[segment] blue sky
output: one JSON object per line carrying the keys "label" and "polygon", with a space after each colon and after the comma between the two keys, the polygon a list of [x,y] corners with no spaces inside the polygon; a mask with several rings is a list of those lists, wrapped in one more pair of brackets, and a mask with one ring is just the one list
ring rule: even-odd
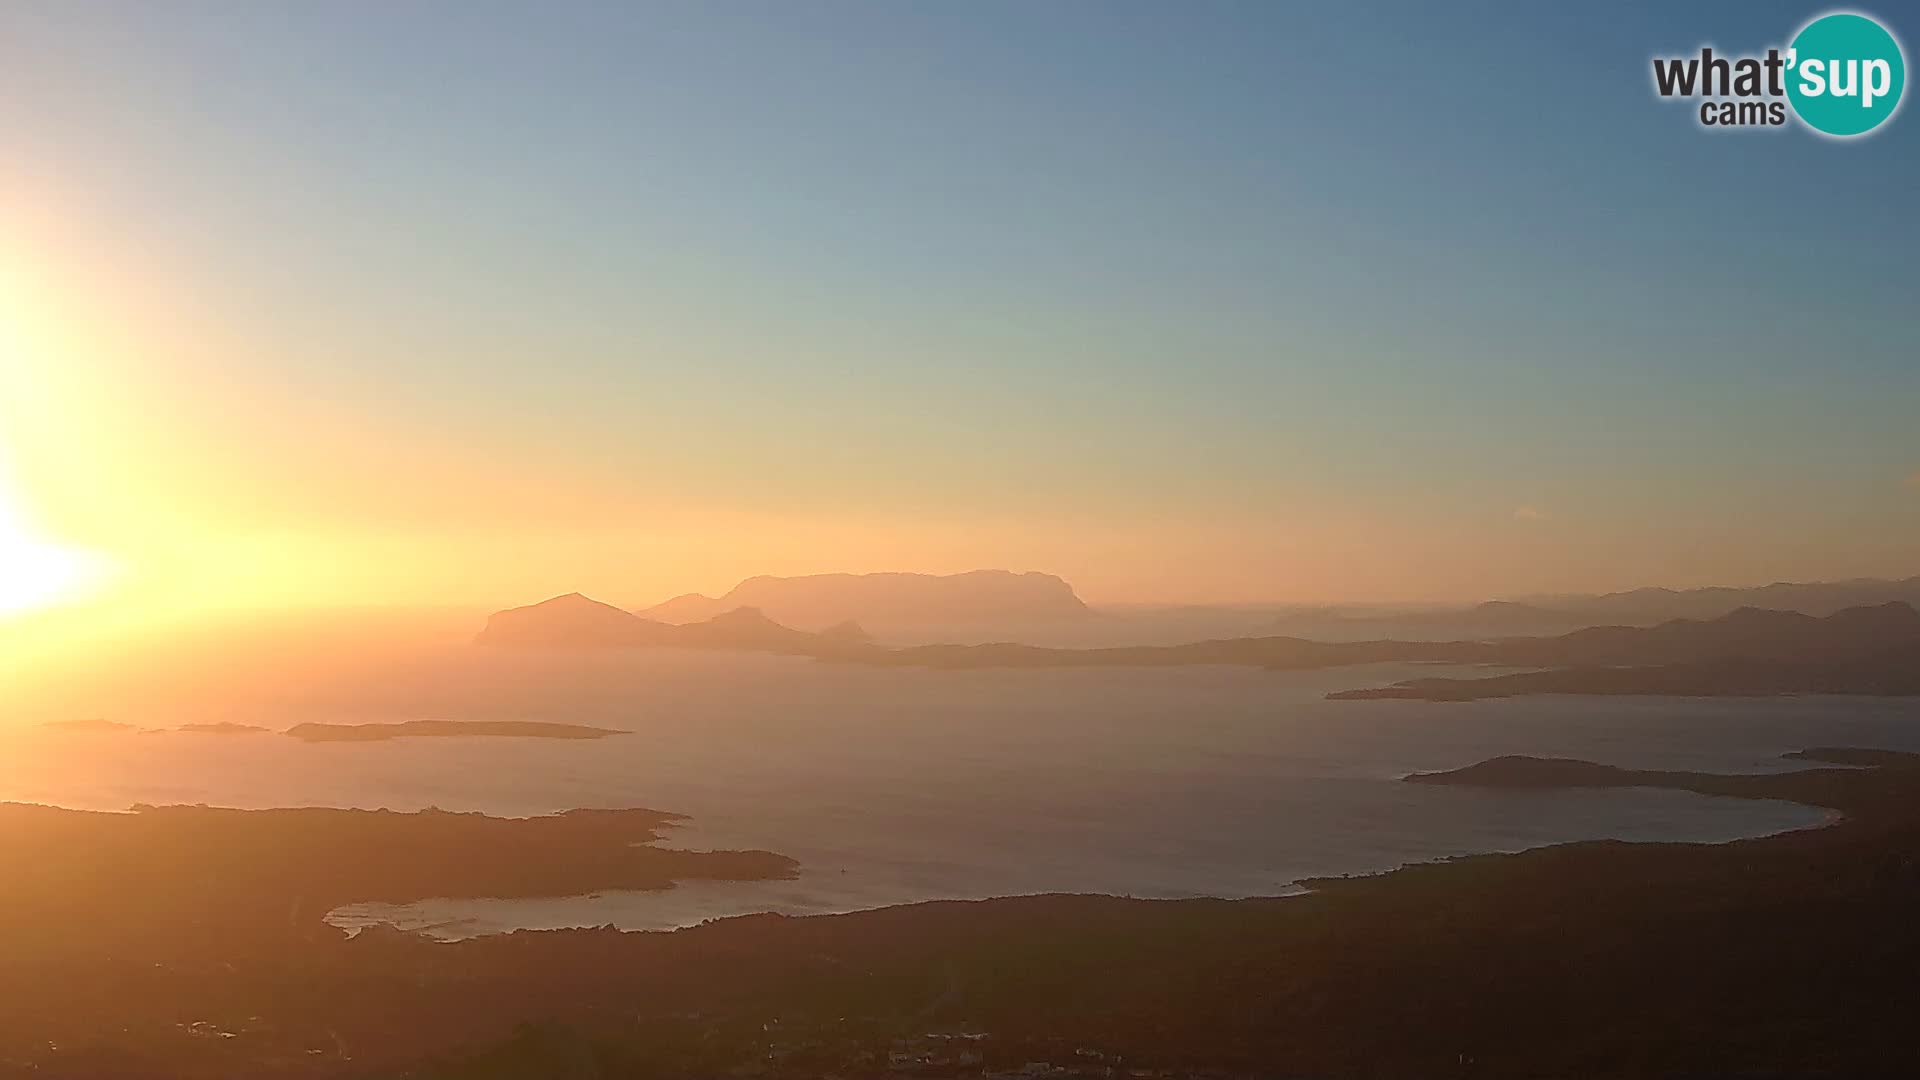
{"label": "blue sky", "polygon": [[[220,347],[147,363],[119,357],[143,423],[204,451],[178,471],[209,471],[233,442],[261,448],[258,473],[225,479],[224,525],[403,534],[491,527],[508,487],[477,512],[354,477],[276,510],[309,459],[272,445],[294,421],[452,458],[530,462],[593,493],[550,513],[556,533],[597,521],[605,562],[656,543],[665,565],[699,544],[622,522],[770,514],[811,538],[801,556],[741,542],[683,574],[688,589],[739,573],[1055,562],[1117,598],[1461,595],[1660,582],[1918,572],[1920,324],[1912,315],[1917,121],[1842,145],[1799,130],[1712,133],[1650,91],[1649,56],[1776,45],[1821,8],[1793,5],[861,3],[605,5],[12,5],[0,17],[0,189],[53,245],[79,233],[219,328]],[[1080,531],[1144,536],[1149,562],[1070,538]],[[916,558],[925,522],[982,536]],[[864,536],[837,566],[824,520],[839,515]],[[643,592],[679,579],[664,571],[605,587]],[[89,476],[101,499],[126,478],[103,468]]]}

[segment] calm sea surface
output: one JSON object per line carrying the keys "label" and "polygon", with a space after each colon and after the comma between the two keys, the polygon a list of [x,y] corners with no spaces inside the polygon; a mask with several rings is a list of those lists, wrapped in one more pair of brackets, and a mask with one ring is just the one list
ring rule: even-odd
{"label": "calm sea surface", "polygon": [[1543,698],[1461,704],[1323,700],[1324,692],[1436,672],[1394,665],[1286,675],[1239,668],[945,672],[852,668],[784,658],[667,652],[536,658],[471,649],[355,684],[210,716],[280,727],[299,720],[544,719],[630,728],[635,734],[596,741],[437,739],[310,745],[279,735],[77,734],[27,727],[0,734],[0,799],[119,810],[135,802],[460,809],[521,816],[577,807],[647,806],[693,816],[665,842],[678,847],[767,847],[804,864],[798,881],[687,884],[670,891],[520,901],[438,900],[403,906],[363,905],[334,913],[341,926],[382,920],[452,938],[522,927],[598,925],[662,929],[747,912],[828,913],[915,901],[1065,891],[1157,897],[1273,895],[1308,877],[1384,870],[1411,862],[1584,839],[1719,841],[1817,824],[1822,815],[1808,808],[1659,791],[1492,792],[1401,784],[1399,776],[1514,753],[1579,757],[1628,766],[1753,771],[1789,768],[1780,753],[1826,743],[1920,750],[1920,709],[1913,701],[1822,698],[1742,700]]}

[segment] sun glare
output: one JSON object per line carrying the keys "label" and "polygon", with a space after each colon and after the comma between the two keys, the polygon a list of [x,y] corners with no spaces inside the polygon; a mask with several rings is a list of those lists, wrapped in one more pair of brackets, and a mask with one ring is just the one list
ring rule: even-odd
{"label": "sun glare", "polygon": [[99,570],[96,561],[85,554],[18,535],[0,535],[0,618],[77,599],[99,580]]}
{"label": "sun glare", "polygon": [[106,561],[96,554],[48,541],[30,527],[23,509],[0,477],[0,618],[81,599],[104,582],[108,568]]}
{"label": "sun glare", "polygon": [[[0,445],[0,619],[80,599],[103,584],[108,575],[109,563],[97,554],[56,543],[37,527],[14,480],[7,446]],[[15,401],[33,401],[38,372],[29,359],[41,353],[31,347],[28,295],[19,278],[0,263],[0,406]],[[12,409],[0,409],[0,422],[10,426],[21,418]]]}

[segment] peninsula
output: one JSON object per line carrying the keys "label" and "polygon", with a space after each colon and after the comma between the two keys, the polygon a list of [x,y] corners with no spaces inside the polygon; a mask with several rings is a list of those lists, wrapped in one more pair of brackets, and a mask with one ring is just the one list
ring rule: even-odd
{"label": "peninsula", "polygon": [[0,1076],[301,1077],[419,1076],[453,1080],[548,1074],[556,1061],[578,1076],[879,1075],[891,1049],[965,1031],[978,1069],[1016,1070],[1027,1061],[1112,1062],[1165,1075],[1459,1076],[1906,1075],[1920,1065],[1907,1022],[1915,1003],[1908,959],[1920,953],[1920,755],[1828,747],[1792,755],[1811,768],[1755,775],[1628,770],[1587,762],[1512,757],[1408,782],[1471,790],[1638,786],[1736,798],[1789,799],[1837,812],[1833,825],[1724,844],[1579,843],[1423,864],[1381,875],[1312,881],[1305,896],[1237,901],[1048,896],[924,904],[821,918],[732,918],[673,933],[530,931],[440,945],[388,930],[346,939],[320,916],[348,900],[660,887],[675,877],[783,877],[793,864],[770,853],[677,853],[646,843],[670,816],[648,811],[588,811],[516,821],[461,814],[175,808],[114,815],[0,806],[0,857],[23,868],[0,903],[14,936],[0,982]]}

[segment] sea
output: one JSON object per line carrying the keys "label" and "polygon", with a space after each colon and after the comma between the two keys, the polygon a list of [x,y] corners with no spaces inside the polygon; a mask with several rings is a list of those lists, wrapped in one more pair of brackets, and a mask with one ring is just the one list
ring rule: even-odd
{"label": "sea", "polygon": [[747,913],[820,914],[926,901],[1059,892],[1158,898],[1288,895],[1306,878],[1379,872],[1416,862],[1586,840],[1720,842],[1821,824],[1821,810],[1652,789],[1497,791],[1401,783],[1409,772],[1451,769],[1503,753],[1574,757],[1631,767],[1760,772],[1800,767],[1779,755],[1819,744],[1920,750],[1920,707],[1912,700],[1826,697],[1731,699],[1544,697],[1461,703],[1325,700],[1326,692],[1450,672],[1433,666],[1383,665],[1298,673],[1230,667],[944,671],[858,667],[756,654],[662,651],[566,655],[464,649],[378,677],[255,702],[216,718],[279,728],[300,720],[533,719],[616,727],[632,733],[604,739],[413,738],[379,742],[307,743],[281,734],[91,733],[21,723],[0,729],[0,799],[119,811],[137,803],[466,810],[521,817],[581,807],[649,807],[688,815],[660,843],[688,849],[761,848],[793,856],[803,867],[794,881],[684,882],[670,890],[515,900],[454,898],[343,907],[328,918],[347,930],[384,923],[449,940],[526,928],[600,926],[659,931]]}

